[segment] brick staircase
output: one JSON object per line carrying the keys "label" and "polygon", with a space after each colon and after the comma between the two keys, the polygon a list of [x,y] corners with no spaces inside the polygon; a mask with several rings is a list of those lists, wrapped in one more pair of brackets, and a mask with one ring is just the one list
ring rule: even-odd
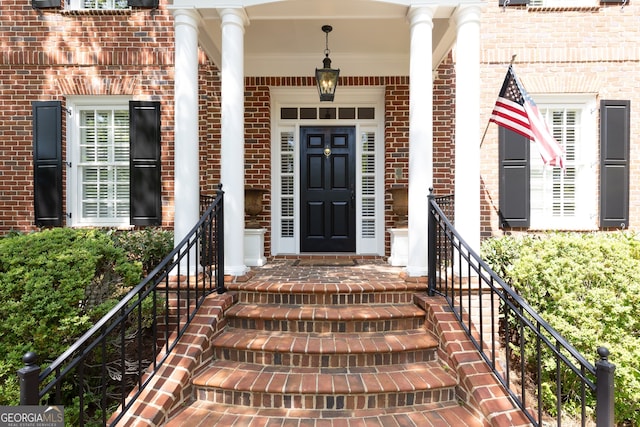
{"label": "brick staircase", "polygon": [[132,409],[121,425],[212,426],[382,426],[450,426],[529,425],[513,406],[443,304],[443,299],[426,297],[426,282],[401,280],[397,269],[374,264],[355,267],[295,267],[287,262],[262,268],[251,280],[227,284],[229,293],[211,299],[226,298],[225,302],[203,308],[186,336],[182,354],[159,374],[154,388],[162,388],[166,399],[160,399],[150,390],[140,397],[141,404]]}

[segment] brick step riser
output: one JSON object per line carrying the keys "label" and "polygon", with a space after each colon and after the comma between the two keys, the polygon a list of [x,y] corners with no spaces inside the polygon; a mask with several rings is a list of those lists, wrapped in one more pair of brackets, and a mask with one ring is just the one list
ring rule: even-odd
{"label": "brick step riser", "polygon": [[273,331],[286,332],[332,333],[385,332],[400,331],[412,329],[417,329],[423,327],[425,323],[424,317],[417,317],[394,319],[368,320],[364,321],[358,320],[332,321],[319,319],[313,320],[285,320],[273,319],[275,320],[230,317],[228,319],[228,324],[230,327],[251,330]]}
{"label": "brick step riser", "polygon": [[346,368],[380,366],[409,363],[435,361],[437,357],[437,349],[433,349],[387,353],[343,354],[308,354],[242,350],[216,347],[214,351],[214,359],[266,365],[293,367],[334,368]]}
{"label": "brick step riser", "polygon": [[250,304],[279,304],[302,305],[337,305],[370,304],[408,304],[412,303],[415,292],[372,293],[330,294],[304,294],[306,293],[287,294],[258,292],[243,292],[239,294],[239,302]]}
{"label": "brick step riser", "polygon": [[305,394],[281,394],[239,391],[223,389],[209,389],[201,388],[196,391],[197,399],[213,403],[259,408],[278,409],[334,410],[356,410],[407,407],[424,404],[439,403],[451,403],[456,401],[456,394],[454,388],[444,388],[429,390],[420,390],[411,392],[343,395]]}

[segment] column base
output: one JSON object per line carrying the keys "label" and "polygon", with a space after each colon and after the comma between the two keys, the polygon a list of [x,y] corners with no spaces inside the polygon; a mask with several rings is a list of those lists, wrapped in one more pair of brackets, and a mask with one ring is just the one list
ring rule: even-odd
{"label": "column base", "polygon": [[264,255],[264,235],[266,231],[265,227],[260,229],[244,229],[244,263],[248,266],[264,266],[266,263],[266,258]]}
{"label": "column base", "polygon": [[388,230],[391,236],[391,255],[388,261],[391,266],[407,266],[408,260],[408,249],[409,245],[408,240],[408,228],[392,228]]}

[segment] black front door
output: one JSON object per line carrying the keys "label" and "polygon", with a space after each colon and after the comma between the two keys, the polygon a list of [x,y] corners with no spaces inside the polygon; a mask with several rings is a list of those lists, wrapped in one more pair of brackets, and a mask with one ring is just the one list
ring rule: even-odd
{"label": "black front door", "polygon": [[301,127],[301,177],[300,181],[301,185],[301,237],[300,248],[301,252],[356,252],[355,233],[355,127]]}

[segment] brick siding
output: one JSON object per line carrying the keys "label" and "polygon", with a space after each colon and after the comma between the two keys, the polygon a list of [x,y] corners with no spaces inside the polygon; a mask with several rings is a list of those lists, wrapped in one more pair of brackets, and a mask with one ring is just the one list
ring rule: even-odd
{"label": "brick siding", "polygon": [[[174,43],[173,18],[163,5],[156,11],[142,10],[81,12],[75,11],[35,11],[28,2],[15,0],[0,4],[0,97],[0,168],[3,178],[0,184],[0,233],[12,230],[34,230],[31,102],[38,100],[61,100],[70,95],[127,95],[135,99],[159,100],[162,104],[162,134],[163,226],[173,227],[173,49]],[[637,5],[557,9],[510,7],[505,10],[493,1],[483,9],[481,25],[481,136],[487,123],[511,55],[515,53],[518,74],[530,93],[593,93],[599,99],[630,99],[632,107],[631,195],[630,226],[637,229],[640,212],[640,150],[633,141],[640,129],[636,105],[640,105],[640,75],[637,71],[640,58],[640,34],[637,30]],[[313,77],[263,77],[246,79],[245,132],[246,185],[270,188],[270,86],[314,86]],[[409,83],[407,76],[392,77],[342,77],[341,86],[385,86],[385,188],[408,183]],[[438,68],[434,82],[434,186],[437,195],[453,194],[455,90],[455,51]],[[210,195],[220,182],[220,77],[218,71],[201,52],[199,76],[201,190]],[[497,215],[498,191],[497,126],[488,127],[481,149],[482,209],[482,236],[500,234]],[[261,223],[269,229],[271,204],[267,193]],[[384,226],[391,227],[394,219],[387,207]],[[63,158],[66,154],[66,122],[63,116]],[[270,253],[268,234],[266,253]]]}
{"label": "brick siding", "polygon": [[[483,10],[481,21],[481,136],[484,131],[513,54],[517,55],[514,65],[516,72],[526,89],[535,100],[536,94],[554,93],[561,94],[592,94],[596,96],[598,109],[600,100],[631,100],[630,228],[637,229],[640,225],[640,148],[636,142],[640,129],[640,91],[640,35],[637,18],[640,11],[638,4],[612,4],[581,8],[551,8],[515,6],[504,8],[498,6],[498,1],[491,1]],[[497,213],[499,193],[498,180],[498,127],[492,123],[488,128],[481,150],[482,203],[482,236],[501,234]],[[599,200],[599,187],[593,189],[594,200]],[[599,186],[599,164],[593,167],[597,174]],[[594,111],[594,117],[599,121],[599,111]],[[596,139],[599,145],[599,133]]]}

